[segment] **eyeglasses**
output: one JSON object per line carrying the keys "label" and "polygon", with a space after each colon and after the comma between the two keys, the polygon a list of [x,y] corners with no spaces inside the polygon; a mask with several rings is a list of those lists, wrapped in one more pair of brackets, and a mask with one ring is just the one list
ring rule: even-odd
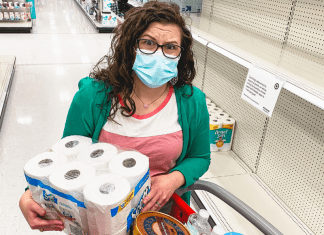
{"label": "eyeglasses", "polygon": [[145,54],[154,54],[158,49],[160,46],[162,49],[163,55],[168,58],[173,59],[177,58],[180,56],[183,49],[183,48],[177,45],[171,44],[160,45],[155,42],[151,40],[145,39],[137,39],[136,42],[137,40],[138,47],[141,52]]}

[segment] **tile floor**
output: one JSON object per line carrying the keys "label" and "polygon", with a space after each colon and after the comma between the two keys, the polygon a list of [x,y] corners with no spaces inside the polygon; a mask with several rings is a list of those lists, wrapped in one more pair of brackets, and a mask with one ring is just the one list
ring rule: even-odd
{"label": "tile floor", "polygon": [[[24,191],[26,183],[23,173],[23,167],[27,160],[46,150],[61,137],[68,108],[77,89],[78,81],[89,74],[91,67],[104,55],[109,51],[112,34],[98,34],[73,0],[35,0],[37,17],[31,34],[0,34],[0,40],[3,46],[0,52],[1,55],[13,55],[17,57],[15,73],[0,135],[0,183],[1,187],[0,196],[0,235],[21,235],[38,234],[40,231],[31,231],[18,206],[19,199]],[[54,232],[48,232],[49,235],[62,233]]]}

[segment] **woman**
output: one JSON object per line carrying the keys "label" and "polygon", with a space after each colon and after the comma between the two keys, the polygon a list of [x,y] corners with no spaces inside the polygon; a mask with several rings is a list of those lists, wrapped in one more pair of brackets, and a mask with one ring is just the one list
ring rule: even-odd
{"label": "woman", "polygon": [[[89,77],[82,79],[79,83],[79,89],[72,102],[66,121],[63,137],[74,135],[81,135],[91,137],[93,141],[107,142],[125,148],[134,149],[148,156],[150,160],[150,172],[152,179],[151,191],[144,200],[145,206],[143,211],[152,210],[159,211],[168,201],[177,188],[189,186],[208,170],[210,162],[209,131],[209,117],[205,100],[205,95],[198,89],[192,86],[192,81],[196,75],[192,51],[192,36],[179,12],[179,7],[173,3],[155,2],[148,2],[142,7],[134,8],[129,11],[123,24],[116,29],[111,48],[113,52],[99,62]],[[31,198],[29,190],[21,198],[20,204],[22,212],[30,225],[33,229],[53,230],[62,228],[62,224],[57,221],[45,221],[38,218],[44,214],[41,209]],[[107,59],[108,67],[104,69],[100,67],[104,59]],[[184,198],[188,204],[190,195],[186,194]]]}

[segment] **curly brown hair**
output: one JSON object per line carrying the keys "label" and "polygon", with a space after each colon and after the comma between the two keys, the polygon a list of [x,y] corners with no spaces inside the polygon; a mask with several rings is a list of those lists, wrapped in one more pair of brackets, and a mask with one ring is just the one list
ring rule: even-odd
{"label": "curly brown hair", "polygon": [[[124,22],[113,30],[115,34],[111,43],[110,53],[102,58],[94,67],[89,76],[99,81],[103,81],[106,87],[113,86],[112,92],[107,93],[107,99],[106,104],[109,100],[113,101],[110,113],[108,119],[113,120],[118,108],[118,94],[123,94],[123,102],[126,107],[120,107],[124,116],[132,116],[136,111],[135,102],[131,97],[134,87],[133,71],[132,69],[136,56],[134,48],[136,47],[136,40],[144,33],[151,23],[156,22],[171,24],[175,24],[179,26],[182,32],[181,45],[183,49],[178,64],[178,81],[174,86],[178,88],[186,84],[190,86],[192,92],[192,82],[196,74],[195,66],[192,49],[193,41],[190,30],[186,26],[185,21],[180,14],[179,6],[173,3],[150,1],[145,4],[141,7],[137,7],[133,8],[126,13]],[[106,68],[102,68],[103,63],[107,63]],[[104,107],[103,103],[100,107]]]}

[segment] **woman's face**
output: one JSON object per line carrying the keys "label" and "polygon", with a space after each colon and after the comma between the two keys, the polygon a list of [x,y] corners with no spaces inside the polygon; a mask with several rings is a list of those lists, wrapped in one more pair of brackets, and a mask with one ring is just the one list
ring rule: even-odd
{"label": "woman's face", "polygon": [[[178,45],[176,46],[181,46],[181,36],[182,38],[181,30],[179,26],[175,24],[169,24],[157,22],[152,22],[146,30],[139,38],[140,39],[146,39],[151,40],[155,42],[160,45],[171,44]],[[162,51],[162,48],[157,49]]]}

